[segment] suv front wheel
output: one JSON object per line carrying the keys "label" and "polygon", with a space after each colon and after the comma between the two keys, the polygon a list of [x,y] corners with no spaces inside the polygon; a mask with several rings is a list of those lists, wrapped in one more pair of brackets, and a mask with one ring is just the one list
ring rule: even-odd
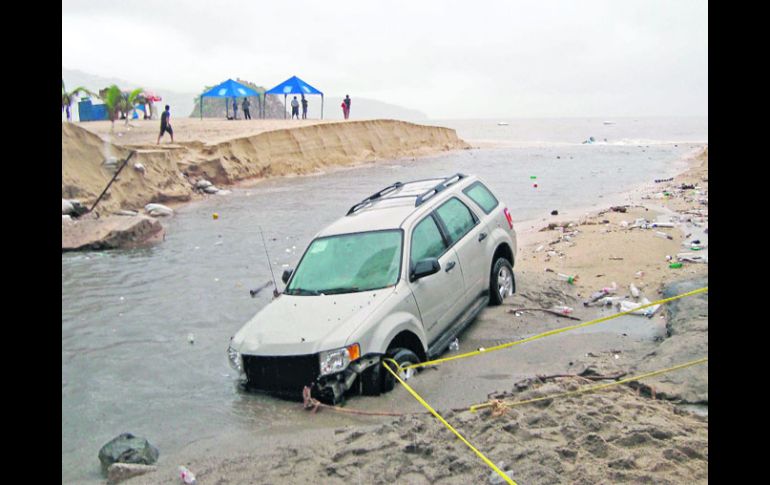
{"label": "suv front wheel", "polygon": [[506,259],[501,257],[496,260],[492,268],[490,279],[490,305],[500,305],[507,297],[512,295],[515,291],[515,281],[511,264]]}
{"label": "suv front wheel", "polygon": [[[395,360],[401,367],[413,364],[419,363],[419,357],[413,352],[406,348],[396,348],[391,350],[386,354],[388,358]],[[382,379],[382,392],[388,392],[394,389],[396,382],[395,377],[385,368],[381,369]],[[409,369],[399,372],[399,376],[402,380],[407,381],[413,376],[416,371],[415,369]],[[390,361],[389,363],[392,370],[394,367]]]}

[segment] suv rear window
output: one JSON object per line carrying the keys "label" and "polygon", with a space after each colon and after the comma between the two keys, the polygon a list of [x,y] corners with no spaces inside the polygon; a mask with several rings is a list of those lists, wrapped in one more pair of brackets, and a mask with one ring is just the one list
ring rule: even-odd
{"label": "suv rear window", "polygon": [[498,204],[498,201],[490,191],[480,182],[476,182],[462,191],[469,197],[488,215]]}
{"label": "suv rear window", "polygon": [[476,223],[476,219],[472,214],[469,208],[458,199],[452,198],[437,209],[436,212],[446,227],[450,241],[453,244],[460,239],[474,227]]}

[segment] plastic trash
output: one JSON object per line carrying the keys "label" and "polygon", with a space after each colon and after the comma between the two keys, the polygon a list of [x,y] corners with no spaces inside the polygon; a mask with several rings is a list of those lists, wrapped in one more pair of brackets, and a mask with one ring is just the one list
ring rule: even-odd
{"label": "plastic trash", "polygon": [[459,350],[459,339],[456,338],[456,339],[449,344],[449,350],[451,351],[455,351]]}
{"label": "plastic trash", "polygon": [[197,483],[195,476],[191,471],[184,466],[179,466],[178,468],[182,482],[189,485],[192,485]]}
{"label": "plastic trash", "polygon": [[665,239],[673,240],[673,237],[665,233],[659,231],[655,231],[655,236],[660,238]]}
{"label": "plastic trash", "polygon": [[669,268],[672,269],[678,269],[683,267],[683,264],[680,262],[676,262],[669,264]]}
{"label": "plastic trash", "polygon": [[540,252],[545,248],[543,247],[545,246],[541,245],[536,248],[535,252]]}
{"label": "plastic trash", "polygon": [[569,284],[574,284],[574,282],[578,279],[578,275],[571,276],[573,275],[568,275],[560,273],[557,273],[557,278],[561,281],[565,281]]}
{"label": "plastic trash", "polygon": [[572,313],[574,311],[573,308],[567,306],[561,305],[557,306],[554,306],[551,310],[555,311],[564,315],[568,315]]}
{"label": "plastic trash", "polygon": [[189,333],[187,337],[188,341],[190,344],[194,344],[195,342],[195,337],[193,333]]}
{"label": "plastic trash", "polygon": [[212,216],[213,219],[216,220],[219,218],[219,214],[217,213],[213,213]]}
{"label": "plastic trash", "polygon": [[645,272],[643,271],[639,271],[635,273],[635,277],[638,278],[642,278],[645,274]]}
{"label": "plastic trash", "polygon": [[629,289],[633,298],[639,298],[640,294],[640,291],[633,283],[629,285]]}

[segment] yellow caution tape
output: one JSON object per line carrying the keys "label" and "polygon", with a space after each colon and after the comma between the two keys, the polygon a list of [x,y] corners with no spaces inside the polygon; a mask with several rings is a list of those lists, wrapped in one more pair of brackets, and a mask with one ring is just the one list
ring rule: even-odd
{"label": "yellow caution tape", "polygon": [[520,340],[499,345],[449,357],[418,363],[412,364],[403,368],[404,369],[416,368],[439,364],[450,361],[461,359],[511,347],[517,345],[536,340],[549,336],[600,323],[632,313],[642,309],[666,303],[689,296],[703,293],[708,291],[708,286],[668,298],[645,304],[628,311],[622,312],[590,321],[546,332]]}
{"label": "yellow caution tape", "polygon": [[547,400],[575,395],[604,389],[626,383],[639,380],[666,373],[707,362],[709,357],[706,357],[678,365],[633,377],[623,379],[619,381],[587,387],[573,391],[521,401],[507,402],[504,401],[490,402],[474,405],[469,408],[472,413],[480,409],[501,405],[509,408],[521,405]]}
{"label": "yellow caution tape", "polygon": [[489,466],[505,480],[508,484],[517,485],[517,484],[476,448],[471,444],[453,427],[440,415],[422,398],[393,371],[385,360],[393,362],[399,371],[406,369],[401,367],[392,359],[383,359],[383,365],[406,389],[409,393],[451,431],[467,446]]}

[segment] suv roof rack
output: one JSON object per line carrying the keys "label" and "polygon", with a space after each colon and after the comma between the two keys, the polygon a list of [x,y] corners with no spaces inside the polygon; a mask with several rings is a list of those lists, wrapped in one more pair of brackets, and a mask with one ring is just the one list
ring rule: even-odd
{"label": "suv roof rack", "polygon": [[[415,203],[415,207],[419,207],[423,203],[438,193],[444,190],[450,186],[458,182],[468,176],[461,173],[457,173],[445,178],[435,186],[423,193],[418,195],[413,194],[409,195],[393,196],[393,198],[416,197]],[[401,188],[406,184],[431,180],[436,179],[423,179],[404,183],[398,182],[386,187],[372,195],[364,199],[350,208],[346,215],[350,215],[374,201],[384,198],[385,195]]]}

